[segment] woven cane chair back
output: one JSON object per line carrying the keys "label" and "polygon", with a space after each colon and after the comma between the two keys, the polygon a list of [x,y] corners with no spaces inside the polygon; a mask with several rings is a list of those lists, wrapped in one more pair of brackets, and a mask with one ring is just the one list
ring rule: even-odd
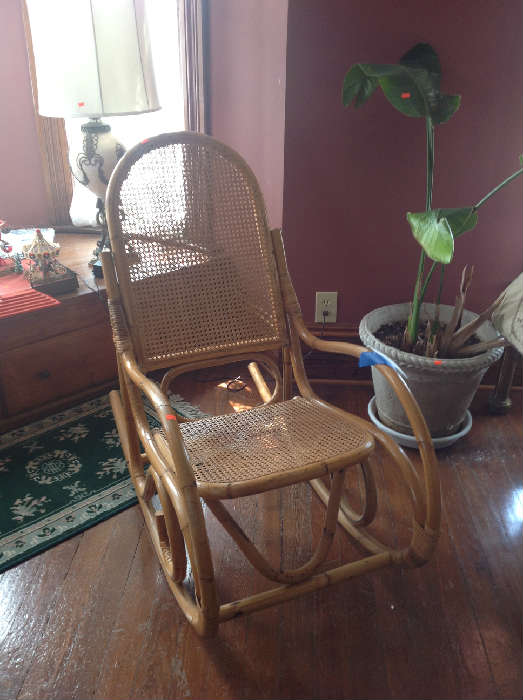
{"label": "woven cane chair back", "polygon": [[128,327],[139,363],[146,369],[165,367],[190,360],[278,348],[287,342],[279,285],[263,200],[255,177],[243,159],[230,148],[202,134],[181,132],[158,136],[135,146],[119,162],[109,185],[106,205],[111,244]]}

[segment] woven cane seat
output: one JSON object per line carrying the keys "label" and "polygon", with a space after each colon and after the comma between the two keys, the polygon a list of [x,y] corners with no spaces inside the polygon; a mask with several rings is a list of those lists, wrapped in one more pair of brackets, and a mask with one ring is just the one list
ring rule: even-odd
{"label": "woven cane seat", "polygon": [[301,397],[297,397],[290,400],[237,413],[211,417],[180,424],[181,431],[198,484],[226,485],[233,483],[255,481],[277,474],[288,473],[289,483],[297,481],[295,471],[310,466],[315,474],[304,474],[303,480],[315,477],[359,461],[367,456],[374,446],[372,436],[357,425],[342,417],[336,412],[316,402]]}

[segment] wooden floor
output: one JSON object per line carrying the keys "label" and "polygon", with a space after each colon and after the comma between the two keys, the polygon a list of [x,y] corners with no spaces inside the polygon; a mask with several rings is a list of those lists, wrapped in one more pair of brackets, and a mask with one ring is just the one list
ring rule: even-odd
{"label": "wooden floor", "polygon": [[[440,454],[444,523],[436,556],[426,567],[412,571],[389,570],[340,584],[281,606],[223,624],[216,639],[200,640],[184,621],[163,578],[136,506],[4,573],[0,578],[0,699],[215,698],[520,698],[522,693],[522,530],[523,508],[521,394],[513,393],[515,403],[509,415],[495,418],[486,413],[486,392],[480,392],[474,404],[474,426],[466,439]],[[305,560],[320,526],[320,507],[306,485],[240,500],[234,504],[235,515],[261,549],[287,566]],[[232,547],[211,514],[207,515],[220,594],[225,598],[262,590],[265,584]],[[255,402],[254,391],[228,392],[222,381],[236,375],[224,373],[213,381],[184,380],[178,391],[208,412],[230,410]],[[381,499],[376,528],[398,543],[406,532],[406,499],[383,460],[378,463],[378,480],[389,488],[389,496]],[[317,387],[318,394],[364,416],[370,391],[367,387]],[[355,552],[344,534],[337,533],[332,560]]]}

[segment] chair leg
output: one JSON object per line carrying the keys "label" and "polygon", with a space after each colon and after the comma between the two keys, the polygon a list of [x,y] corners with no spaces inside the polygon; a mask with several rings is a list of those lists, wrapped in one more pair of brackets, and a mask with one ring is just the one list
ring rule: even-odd
{"label": "chair leg", "polygon": [[[394,551],[388,546],[382,543],[364,530],[360,529],[357,524],[358,519],[353,520],[350,514],[354,513],[348,504],[345,497],[342,497],[341,506],[338,513],[338,522],[343,529],[355,540],[369,552],[375,554],[390,553]],[[309,482],[312,488],[324,504],[327,504],[330,496],[330,489],[319,479],[314,479]]]}
{"label": "chair leg", "polygon": [[283,368],[282,372],[283,376],[283,399],[286,400],[290,399],[292,396],[292,366],[290,352],[288,347],[284,347],[282,353],[282,362]]}
{"label": "chair leg", "polygon": [[[361,545],[372,555],[376,555],[388,553],[391,557],[391,561],[396,565],[410,568],[422,566],[430,559],[436,546],[440,530],[432,530],[424,518],[421,522],[417,519],[416,507],[413,507],[412,528],[411,540],[408,546],[400,549],[390,547],[379,540],[362,528],[362,524],[370,522],[369,518],[373,513],[375,504],[373,491],[374,482],[367,479],[365,483],[367,496],[365,505],[362,514],[358,515],[349,506],[345,496],[342,496],[338,517],[338,522],[352,539]],[[330,491],[321,479],[315,479],[310,482],[312,488],[325,505],[329,501]],[[367,506],[371,502],[370,510],[367,514]]]}
{"label": "chair leg", "polygon": [[[169,586],[188,621],[201,636],[213,636],[218,628],[218,607],[212,562],[201,503],[194,485],[179,489],[173,475],[152,448],[152,444],[146,445],[148,469],[144,471],[143,464],[145,455],[134,455],[128,446],[139,442],[134,416],[128,417],[120,398],[120,392],[111,392],[111,402],[122,445],[126,445],[124,452],[146,525]],[[190,570],[194,583],[194,595],[191,591],[191,583],[186,576],[188,572],[186,552],[191,566]],[[153,497],[157,495],[162,509],[154,506]]]}
{"label": "chair leg", "polygon": [[145,478],[144,465],[146,461],[146,456],[140,450],[140,445],[132,418],[129,421],[129,415],[125,408],[122,398],[121,392],[117,390],[112,390],[109,395],[111,406],[117,427],[122,448],[135,488],[143,489]]}
{"label": "chair leg", "polygon": [[[185,616],[200,636],[213,636],[218,630],[218,604],[211,557],[199,498],[183,489],[179,489],[168,472],[159,473],[158,465],[152,464],[148,469],[152,472],[162,509],[160,513],[154,511],[143,498],[139,499],[148,529],[169,586]],[[186,552],[190,563],[190,569],[186,567]],[[194,592],[192,590],[191,579],[185,575],[193,576]]]}
{"label": "chair leg", "polygon": [[488,404],[490,413],[501,415],[506,414],[512,405],[510,394],[516,366],[519,354],[513,346],[506,346],[500,367],[496,385],[494,390],[490,395]]}

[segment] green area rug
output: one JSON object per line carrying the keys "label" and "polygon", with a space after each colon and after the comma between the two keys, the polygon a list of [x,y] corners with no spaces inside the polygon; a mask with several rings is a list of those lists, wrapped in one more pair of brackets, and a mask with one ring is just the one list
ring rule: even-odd
{"label": "green area rug", "polygon": [[[136,499],[121,447],[108,396],[90,401],[0,436],[0,572],[134,504]],[[174,410],[184,417],[197,418],[205,414],[175,394],[171,399]],[[152,411],[147,410],[152,426],[158,425]]]}

